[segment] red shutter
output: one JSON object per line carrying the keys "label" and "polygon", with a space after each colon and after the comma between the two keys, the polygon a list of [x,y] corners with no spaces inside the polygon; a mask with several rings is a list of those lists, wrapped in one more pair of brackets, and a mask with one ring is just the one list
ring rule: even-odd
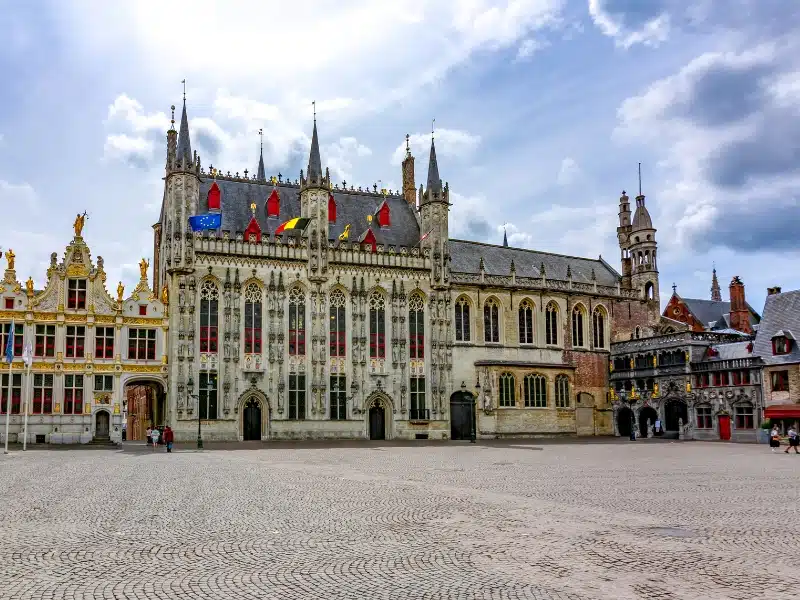
{"label": "red shutter", "polygon": [[267,201],[266,205],[267,217],[278,217],[280,210],[280,201],[278,193],[276,189],[273,189]]}
{"label": "red shutter", "polygon": [[255,241],[258,242],[260,241],[262,231],[257,221],[253,215],[244,233],[244,241],[249,243],[251,235],[255,235]]}
{"label": "red shutter", "polygon": [[378,220],[380,227],[390,227],[390,213],[389,209],[388,204],[384,201],[378,211]]}
{"label": "red shutter", "polygon": [[335,223],[337,218],[336,211],[336,203],[332,194],[330,194],[328,202],[328,217],[329,223]]}
{"label": "red shutter", "polygon": [[219,188],[216,182],[214,182],[209,190],[207,197],[208,205],[208,210],[220,210],[221,206],[221,193]]}

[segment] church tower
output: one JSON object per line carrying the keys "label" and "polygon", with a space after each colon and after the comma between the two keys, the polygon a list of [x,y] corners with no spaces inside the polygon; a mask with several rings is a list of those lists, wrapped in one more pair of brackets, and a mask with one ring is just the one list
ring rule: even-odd
{"label": "church tower", "polygon": [[631,210],[628,195],[623,191],[619,201],[619,224],[617,231],[621,253],[622,271],[622,286],[639,290],[643,297],[658,304],[659,300],[659,286],[657,260],[656,230],[653,226],[641,189],[641,163],[639,169],[639,193],[636,198],[636,208],[631,221]]}
{"label": "church tower", "polygon": [[315,281],[324,281],[327,277],[327,250],[329,233],[328,204],[331,194],[330,175],[327,167],[323,176],[316,121],[314,116],[314,121],[310,153],[307,170],[305,174],[301,169],[300,183],[301,217],[309,218],[310,222],[307,228],[308,233],[309,247],[308,259],[309,279]]}
{"label": "church tower", "polygon": [[421,185],[419,202],[420,222],[421,247],[432,249],[433,266],[432,279],[434,285],[446,283],[449,257],[447,246],[449,234],[448,216],[449,210],[449,184],[443,185],[439,173],[434,140],[432,137],[427,182],[427,189],[423,190]]}
{"label": "church tower", "polygon": [[622,278],[622,287],[631,287],[632,261],[629,250],[629,239],[631,227],[631,215],[629,198],[623,189],[619,202],[619,225],[617,229],[619,245],[621,252]]}
{"label": "church tower", "polygon": [[711,291],[711,300],[717,302],[721,302],[722,300],[721,291],[716,272],[716,268],[713,268],[712,273],[712,283],[710,291]]}

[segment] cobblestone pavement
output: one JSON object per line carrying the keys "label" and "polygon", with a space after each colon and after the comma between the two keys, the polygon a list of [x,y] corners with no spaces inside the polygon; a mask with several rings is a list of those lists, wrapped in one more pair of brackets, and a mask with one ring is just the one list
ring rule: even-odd
{"label": "cobblestone pavement", "polygon": [[330,447],[320,446],[173,452],[94,450],[16,452],[0,458],[0,599],[282,599],[632,599],[725,598],[747,600],[793,597],[799,588],[800,457],[770,453],[765,446],[704,443],[533,444],[512,442],[488,445],[457,444]]}

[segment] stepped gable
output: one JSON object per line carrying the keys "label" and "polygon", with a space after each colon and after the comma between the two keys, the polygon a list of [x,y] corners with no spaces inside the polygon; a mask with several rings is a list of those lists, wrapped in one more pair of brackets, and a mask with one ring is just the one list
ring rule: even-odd
{"label": "stepped gable", "polygon": [[[215,180],[221,191],[222,229],[233,234],[245,231],[252,217],[250,203],[256,202],[256,219],[264,235],[272,235],[279,225],[292,218],[300,216],[300,185],[278,184],[274,186],[280,197],[279,218],[267,218],[265,204],[274,187],[267,182],[232,180],[221,178],[213,179],[208,177],[201,181],[198,214],[208,212],[207,195],[212,184]],[[348,242],[355,242],[368,227],[367,215],[373,215],[384,201],[389,205],[391,216],[391,226],[387,228],[373,227],[378,244],[412,247],[419,243],[420,233],[414,210],[402,196],[376,194],[351,190],[334,189],[332,193],[337,206],[337,221],[329,225],[329,240],[337,240],[347,224],[351,225]]]}
{"label": "stepped gable", "polygon": [[571,269],[572,281],[592,284],[592,270],[594,270],[597,285],[616,286],[621,276],[602,260],[567,256],[525,249],[506,247],[464,240],[449,240],[449,247],[452,258],[451,270],[455,272],[476,274],[480,272],[479,265],[482,257],[486,274],[495,275],[508,275],[511,270],[511,262],[514,261],[517,277],[541,278],[540,265],[544,262],[546,279],[567,280],[567,267]]}

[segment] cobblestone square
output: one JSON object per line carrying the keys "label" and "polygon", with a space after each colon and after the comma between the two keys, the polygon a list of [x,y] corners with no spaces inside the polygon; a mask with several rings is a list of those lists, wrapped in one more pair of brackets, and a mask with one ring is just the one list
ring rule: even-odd
{"label": "cobblestone square", "polygon": [[800,584],[798,549],[800,457],[770,453],[766,446],[710,443],[544,443],[508,442],[487,444],[363,445],[306,445],[158,453],[145,449],[27,451],[0,457],[0,598],[94,599],[171,598],[189,599],[264,598],[476,599],[779,598],[795,596]]}

